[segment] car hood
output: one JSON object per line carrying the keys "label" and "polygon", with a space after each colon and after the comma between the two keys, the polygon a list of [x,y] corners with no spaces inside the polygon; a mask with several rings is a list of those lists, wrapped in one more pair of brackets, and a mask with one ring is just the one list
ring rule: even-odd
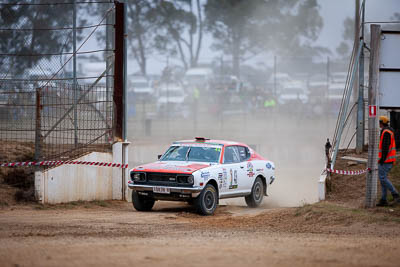
{"label": "car hood", "polygon": [[132,171],[155,172],[169,173],[173,172],[174,173],[180,173],[191,174],[196,171],[210,166],[210,163],[187,162],[163,161],[157,161],[157,162],[141,165],[136,167],[132,169]]}

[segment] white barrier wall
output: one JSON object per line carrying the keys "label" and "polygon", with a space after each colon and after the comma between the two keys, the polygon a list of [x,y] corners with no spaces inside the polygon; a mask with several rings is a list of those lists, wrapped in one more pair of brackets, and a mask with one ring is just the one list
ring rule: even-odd
{"label": "white barrier wall", "polygon": [[[113,178],[112,185],[112,199],[119,200],[123,200],[122,189],[123,173],[125,173],[125,199],[129,202],[131,202],[131,191],[128,187],[128,182],[130,178],[129,175],[129,171],[132,166],[128,168],[123,169],[119,168],[113,168],[112,173]],[[130,142],[118,142],[113,145],[113,150],[112,163],[120,163],[127,164],[129,156],[129,146]]]}
{"label": "white barrier wall", "polygon": [[322,174],[319,179],[318,188],[319,201],[325,200],[326,194],[326,184],[327,174]]}
{"label": "white barrier wall", "polygon": [[[83,165],[62,165],[57,167],[35,173],[35,194],[39,202],[52,204],[83,200],[83,201],[100,200],[107,200],[114,199],[113,192],[121,191],[121,175],[121,168],[114,178],[113,175],[113,170],[118,168],[89,166]],[[113,162],[113,157],[112,153],[105,153],[93,152],[75,160],[79,161],[108,162]],[[113,183],[113,180],[119,180],[119,182]]]}

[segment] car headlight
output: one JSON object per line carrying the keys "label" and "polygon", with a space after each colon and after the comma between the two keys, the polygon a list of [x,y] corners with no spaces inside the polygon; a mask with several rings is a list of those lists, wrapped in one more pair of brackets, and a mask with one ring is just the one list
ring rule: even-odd
{"label": "car headlight", "polygon": [[141,179],[141,174],[139,173],[133,173],[133,175],[131,176],[134,181],[140,181]]}
{"label": "car headlight", "polygon": [[187,177],[187,181],[189,184],[193,184],[194,180],[194,178],[192,175]]}

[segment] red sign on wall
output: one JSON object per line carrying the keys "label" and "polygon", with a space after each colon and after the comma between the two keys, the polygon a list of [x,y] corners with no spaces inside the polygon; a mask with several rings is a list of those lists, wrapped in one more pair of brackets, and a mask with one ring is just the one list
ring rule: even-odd
{"label": "red sign on wall", "polygon": [[370,105],[369,108],[369,116],[370,118],[375,117],[376,117],[376,111],[377,113],[376,109],[376,105]]}

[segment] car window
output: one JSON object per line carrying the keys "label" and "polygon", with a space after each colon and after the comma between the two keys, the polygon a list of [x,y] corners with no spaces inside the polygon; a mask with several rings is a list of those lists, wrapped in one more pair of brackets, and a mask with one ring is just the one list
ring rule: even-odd
{"label": "car window", "polygon": [[202,147],[191,147],[189,152],[188,155],[188,161],[211,162],[218,162],[220,151],[218,148]]}
{"label": "car window", "polygon": [[186,156],[189,149],[189,147],[181,146],[171,146],[167,151],[162,157],[161,160],[168,161],[186,161]]}
{"label": "car window", "polygon": [[237,146],[238,154],[239,152],[240,161],[242,162],[248,160],[250,157],[250,152],[248,148],[243,146]]}
{"label": "car window", "polygon": [[240,162],[240,159],[238,151],[236,147],[234,146],[227,146],[229,147],[225,147],[224,156],[224,163],[228,163],[226,164],[232,163],[236,163]]}
{"label": "car window", "polygon": [[160,159],[162,161],[186,161],[209,162],[218,162],[220,157],[221,147],[209,146],[186,146],[188,145],[177,146],[175,145],[170,147],[167,151]]}

